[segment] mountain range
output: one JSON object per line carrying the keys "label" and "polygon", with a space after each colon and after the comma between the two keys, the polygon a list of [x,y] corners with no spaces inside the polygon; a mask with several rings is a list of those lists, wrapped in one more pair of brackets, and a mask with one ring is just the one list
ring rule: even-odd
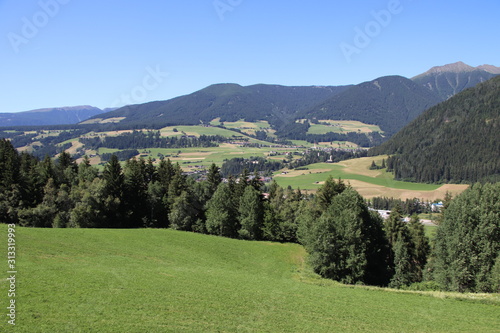
{"label": "mountain range", "polygon": [[75,124],[86,120],[92,117],[106,112],[108,110],[102,110],[98,108],[86,105],[86,106],[61,107],[40,109],[22,112],[12,113],[0,113],[0,127],[23,126],[54,125]]}
{"label": "mountain range", "polygon": [[[102,119],[119,118],[121,126],[132,126],[145,125],[158,127],[177,124],[192,125],[208,122],[220,116],[221,121],[236,121],[242,119],[249,121],[268,120],[275,129],[292,124],[298,119],[315,119],[356,120],[371,124],[379,125],[388,138],[395,133],[427,109],[466,89],[488,80],[500,73],[500,68],[489,65],[485,65],[475,68],[458,61],[457,63],[434,68],[412,79],[399,76],[388,76],[379,78],[372,81],[350,86],[292,87],[259,84],[245,87],[235,84],[216,84],[191,94],[164,101],[160,101],[143,104],[126,106],[109,113],[93,117]],[[297,131],[305,131],[303,127]]]}
{"label": "mountain range", "polygon": [[[434,67],[428,71],[411,79],[400,76],[388,76],[355,85],[341,86],[299,86],[295,87],[261,84],[246,86],[235,84],[216,84],[190,94],[167,100],[127,106],[109,112],[88,106],[80,107],[44,109],[20,113],[0,114],[0,126],[45,125],[78,123],[90,118],[92,123],[107,122],[113,117],[120,128],[157,127],[172,125],[195,125],[207,122],[219,117],[223,121],[236,121],[243,119],[248,121],[267,120],[276,129],[293,127],[297,119],[312,119],[356,120],[371,124],[379,125],[387,137],[391,136],[427,109],[466,89],[488,80],[500,73],[500,68],[489,65],[472,67],[460,62],[449,65]],[[302,126],[295,131],[308,131]]]}

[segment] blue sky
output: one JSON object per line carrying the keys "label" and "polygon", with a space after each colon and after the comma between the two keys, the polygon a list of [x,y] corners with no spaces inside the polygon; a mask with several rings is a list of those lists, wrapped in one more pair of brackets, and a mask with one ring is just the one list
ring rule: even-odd
{"label": "blue sky", "polygon": [[499,20],[500,4],[498,0],[482,1],[378,0],[356,1],[315,0],[307,1],[287,0],[175,0],[152,1],[114,0],[0,0],[0,112],[14,112],[46,107],[85,105],[105,107],[167,99],[193,92],[215,83],[231,82],[246,85],[261,83],[289,85],[336,85],[360,83],[382,76],[396,74],[412,78],[434,66],[460,61],[476,66],[487,63],[500,66]]}

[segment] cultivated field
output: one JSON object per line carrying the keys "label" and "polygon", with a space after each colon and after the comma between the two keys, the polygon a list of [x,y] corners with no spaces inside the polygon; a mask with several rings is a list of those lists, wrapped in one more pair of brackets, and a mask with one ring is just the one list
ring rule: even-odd
{"label": "cultivated field", "polygon": [[320,120],[318,121],[324,124],[311,124],[311,127],[309,129],[308,134],[325,134],[330,132],[339,133],[343,133],[354,132],[361,133],[382,132],[379,126],[375,125],[366,124],[358,121],[352,121],[330,120]]}
{"label": "cultivated field", "polygon": [[330,175],[336,178],[341,178],[352,185],[358,192],[366,198],[381,196],[391,197],[403,199],[410,198],[420,198],[426,200],[443,199],[447,191],[451,192],[454,196],[464,191],[469,185],[441,185],[414,183],[393,180],[393,173],[388,173],[384,170],[368,170],[373,160],[380,166],[385,156],[379,156],[348,160],[333,164],[322,163],[309,165],[307,170],[297,170],[291,171],[286,174],[277,173],[274,178],[280,185],[285,187],[290,185],[294,188],[300,188],[304,190],[317,190]]}
{"label": "cultivated field", "polygon": [[[324,280],[309,272],[304,264],[305,252],[300,245],[241,241],[210,236],[165,230],[36,229],[17,227],[16,240],[18,251],[18,265],[16,304],[16,326],[14,331],[3,318],[0,328],[3,332],[298,332],[498,332],[500,321],[498,314],[498,295],[465,295],[413,293],[362,287],[344,286],[329,280]],[[5,225],[0,225],[0,238],[7,239]],[[7,282],[2,278],[0,288],[6,290]],[[6,313],[6,298],[2,297],[2,307]]]}
{"label": "cultivated field", "polygon": [[270,124],[266,121],[246,122],[248,121],[241,120],[237,122],[225,122],[221,123],[220,118],[216,118],[210,122],[211,125],[216,126],[223,124],[223,126],[229,129],[237,129],[241,131],[246,134],[255,135],[256,131],[264,131],[272,136],[276,131],[271,128]]}

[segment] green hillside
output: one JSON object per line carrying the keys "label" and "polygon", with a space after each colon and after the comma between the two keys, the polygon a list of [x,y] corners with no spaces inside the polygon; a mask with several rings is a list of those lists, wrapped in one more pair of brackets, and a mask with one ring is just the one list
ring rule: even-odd
{"label": "green hillside", "polygon": [[425,112],[384,144],[371,150],[369,155],[394,154],[394,157],[387,166],[394,169],[396,179],[423,182],[456,182],[497,181],[500,177],[500,77],[496,77],[473,88],[469,89],[434,107]]}
{"label": "green hillside", "polygon": [[[468,298],[479,298],[483,296],[463,295],[459,298],[437,297],[371,288],[345,286],[315,277],[304,268],[304,249],[299,245],[262,242],[249,242],[168,230],[35,229],[17,227],[16,243],[18,247],[17,314],[15,332],[303,332],[496,332],[500,324],[497,302],[494,295],[480,301],[462,301]],[[13,331],[3,319],[0,328],[2,332]],[[0,229],[1,239],[7,239],[6,228],[4,224]],[[1,287],[5,291],[6,281],[2,280]]]}
{"label": "green hillside", "polygon": [[406,78],[399,76],[387,76],[357,85],[343,92],[332,97],[328,100],[303,113],[304,117],[308,118],[344,120],[355,120],[370,124],[379,125],[381,129],[391,136],[419,115],[425,110],[441,101],[434,93]]}
{"label": "green hillside", "polygon": [[107,119],[107,118],[126,117],[119,124],[123,126],[132,126],[138,124],[144,126],[197,125],[201,122],[208,123],[219,117],[221,121],[238,121],[242,119],[247,121],[268,120],[278,126],[296,112],[307,109],[348,88],[346,87],[289,87],[274,85],[255,85],[243,87],[237,84],[216,84],[190,94],[165,101],[160,101],[136,105],[130,105],[97,117]]}

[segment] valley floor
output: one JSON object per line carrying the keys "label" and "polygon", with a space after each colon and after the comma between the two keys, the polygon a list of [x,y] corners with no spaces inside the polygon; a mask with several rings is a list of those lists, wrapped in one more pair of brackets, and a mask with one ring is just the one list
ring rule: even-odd
{"label": "valley floor", "polygon": [[380,166],[385,156],[379,156],[375,157],[368,157],[348,160],[333,164],[323,163],[314,164],[307,166],[308,170],[295,170],[284,173],[279,172],[274,176],[280,186],[285,187],[290,185],[294,188],[298,187],[304,190],[316,191],[328,177],[341,178],[350,184],[365,198],[380,197],[392,197],[404,200],[416,198],[432,201],[445,198],[446,192],[450,192],[454,197],[467,189],[468,185],[447,184],[443,185],[413,183],[393,180],[393,173],[388,173],[384,170],[370,170],[369,168],[373,160]]}

